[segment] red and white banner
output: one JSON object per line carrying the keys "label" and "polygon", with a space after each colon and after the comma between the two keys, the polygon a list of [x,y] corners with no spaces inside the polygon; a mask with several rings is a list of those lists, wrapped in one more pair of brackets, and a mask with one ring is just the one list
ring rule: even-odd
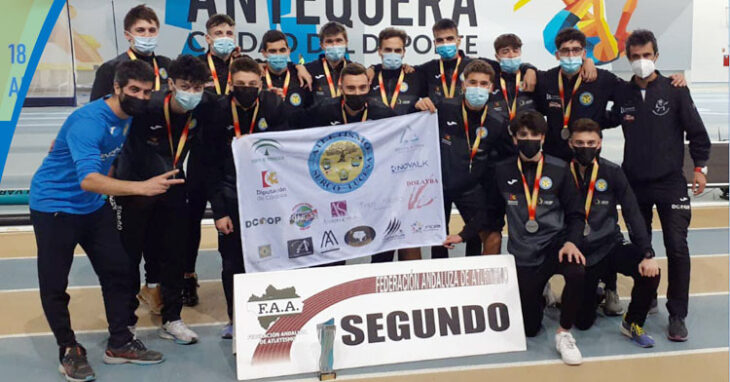
{"label": "red and white banner", "polygon": [[317,372],[319,368],[320,347],[316,325],[333,319],[335,324],[334,370],[377,365],[525,350],[526,346],[514,258],[509,255],[399,262],[386,264],[367,264],[235,275],[235,331],[238,378],[242,380]]}

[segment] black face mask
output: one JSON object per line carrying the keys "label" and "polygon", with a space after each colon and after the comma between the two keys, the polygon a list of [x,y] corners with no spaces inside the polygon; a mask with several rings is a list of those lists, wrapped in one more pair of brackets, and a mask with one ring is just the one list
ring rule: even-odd
{"label": "black face mask", "polygon": [[527,158],[531,158],[535,156],[541,149],[541,140],[537,139],[518,139],[517,144],[519,152],[523,154]]}
{"label": "black face mask", "polygon": [[235,86],[233,90],[233,95],[240,105],[245,108],[252,106],[258,97],[259,93],[259,87],[243,86]]}
{"label": "black face mask", "polygon": [[573,155],[576,161],[583,166],[587,166],[591,164],[598,154],[598,149],[595,147],[573,147]]}
{"label": "black face mask", "polygon": [[355,111],[360,110],[365,107],[367,95],[345,95],[345,102],[351,109]]}
{"label": "black face mask", "polygon": [[130,116],[137,116],[142,114],[146,109],[147,103],[148,105],[148,100],[141,99],[122,93],[119,97],[120,107],[124,113]]}

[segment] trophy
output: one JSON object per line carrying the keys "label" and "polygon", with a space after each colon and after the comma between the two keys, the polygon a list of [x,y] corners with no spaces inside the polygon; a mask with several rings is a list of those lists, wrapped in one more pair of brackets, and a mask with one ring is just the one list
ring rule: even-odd
{"label": "trophy", "polygon": [[319,361],[319,381],[333,380],[336,379],[336,374],[333,369],[334,358],[333,349],[336,327],[334,323],[334,319],[331,319],[323,323],[317,324],[318,336],[321,351]]}

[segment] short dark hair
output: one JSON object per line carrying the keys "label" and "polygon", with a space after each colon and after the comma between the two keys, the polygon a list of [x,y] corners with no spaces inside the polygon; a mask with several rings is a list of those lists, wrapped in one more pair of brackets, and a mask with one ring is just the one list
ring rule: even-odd
{"label": "short dark hair", "polygon": [[342,69],[340,76],[340,81],[344,80],[344,77],[348,75],[355,75],[353,76],[362,75],[367,75],[367,69],[362,65],[358,63],[350,63]]}
{"label": "short dark hair", "polygon": [[435,23],[432,28],[432,32],[434,33],[438,31],[442,31],[452,29],[456,30],[456,31],[458,35],[458,25],[452,19],[444,18]]}
{"label": "short dark hair", "polygon": [[124,27],[125,31],[129,31],[132,26],[139,20],[144,20],[155,23],[159,27],[160,23],[158,18],[154,10],[144,4],[141,4],[130,9],[125,16],[124,21]]}
{"label": "short dark hair", "polygon": [[559,32],[555,38],[555,47],[559,50],[561,45],[566,42],[571,41],[575,41],[579,42],[582,48],[586,48],[586,37],[584,33],[577,29],[573,28],[565,28]]}
{"label": "short dark hair", "polygon": [[167,69],[169,77],[174,80],[178,79],[185,80],[195,83],[206,83],[209,79],[211,75],[207,66],[200,59],[188,54],[182,54],[170,63]]}
{"label": "short dark hair", "polygon": [[403,42],[405,48],[405,44],[406,45],[408,37],[407,33],[403,29],[399,29],[391,27],[389,27],[382,30],[379,35],[378,40],[378,44],[379,48],[382,45],[383,41],[392,38],[400,38]]}
{"label": "short dark hair", "polygon": [[114,83],[116,83],[122,88],[126,86],[129,82],[131,80],[142,82],[153,82],[155,78],[154,70],[149,64],[142,60],[131,60],[120,63],[115,69]]}
{"label": "short dark hair", "polygon": [[325,24],[321,27],[319,31],[318,36],[321,43],[325,37],[332,36],[342,33],[347,41],[348,40],[346,28],[341,24],[337,22],[332,21]]}
{"label": "short dark hair", "polygon": [[479,59],[472,59],[466,66],[463,71],[463,77],[466,81],[466,78],[473,73],[481,73],[489,75],[490,81],[494,81],[496,75],[494,70],[490,64],[483,60]]}
{"label": "short dark hair", "polygon": [[597,133],[603,139],[601,128],[599,124],[593,120],[589,118],[580,118],[573,122],[569,127],[571,134],[585,132],[589,132]]}
{"label": "short dark hair", "polygon": [[266,51],[268,43],[274,43],[282,40],[286,42],[287,47],[289,46],[286,35],[282,32],[278,30],[273,29],[268,31],[263,35],[261,45],[261,51]]}
{"label": "short dark hair", "polygon": [[262,71],[259,65],[255,60],[248,56],[243,56],[234,60],[231,64],[229,69],[232,76],[239,72],[244,72],[253,73],[260,77],[263,75]]}
{"label": "short dark hair", "polygon": [[208,19],[206,23],[206,30],[210,30],[210,29],[223,24],[226,24],[230,26],[235,26],[235,21],[229,16],[225,14],[215,14]]}
{"label": "short dark hair", "polygon": [[658,46],[657,41],[655,35],[651,31],[643,29],[637,29],[632,32],[628,37],[626,41],[626,45],[625,50],[627,57],[630,55],[630,47],[635,46],[642,46],[651,43],[655,54],[658,52]]}
{"label": "short dark hair", "polygon": [[494,41],[494,48],[496,53],[503,48],[507,47],[518,48],[522,48],[522,42],[520,38],[516,35],[511,33],[506,33],[508,34],[503,34],[497,37]]}
{"label": "short dark hair", "polygon": [[538,112],[533,110],[521,111],[510,123],[509,127],[511,135],[515,137],[519,129],[526,128],[530,131],[542,135],[546,135],[548,128],[544,116]]}

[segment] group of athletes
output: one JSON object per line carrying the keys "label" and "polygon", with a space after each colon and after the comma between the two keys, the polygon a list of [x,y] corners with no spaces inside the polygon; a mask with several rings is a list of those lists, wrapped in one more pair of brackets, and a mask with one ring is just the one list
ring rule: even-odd
{"label": "group of athletes", "polygon": [[[457,24],[445,18],[432,26],[436,58],[417,66],[403,63],[409,36],[402,30],[387,27],[379,34],[378,53],[383,63],[367,68],[348,59],[348,31],[336,22],[326,23],[318,31],[322,55],[307,64],[293,64],[286,34],[272,29],[262,36],[260,61],[239,53],[234,19],[214,14],[206,23],[207,52],[199,56],[182,55],[173,60],[155,53],[161,26],[154,10],[142,4],[130,10],[123,22],[129,50],[98,68],[89,103],[69,115],[32,182],[30,207],[38,248],[38,271],[43,309],[59,346],[59,370],[70,381],[90,381],[96,377],[71,327],[66,289],[75,246],[82,246],[100,280],[110,336],[103,360],[108,363],[153,364],[165,359],[161,353],[147,349],[135,334],[139,302],[163,317],[159,336],[181,344],[195,344],[199,336],[181,320],[181,308],[198,304],[195,265],[206,203],[211,204],[222,261],[222,282],[230,321],[232,317],[233,275],[244,272],[232,140],[243,135],[374,120],[423,111],[438,113],[445,217],[448,223],[453,203],[465,222],[462,232],[449,234],[443,246],[431,248],[431,258],[445,258],[456,243],[466,242],[466,255],[500,254],[506,215],[509,253],[515,257],[526,336],[538,335],[546,305],[554,302],[548,281],[556,273],[564,277],[555,347],[566,364],[581,364],[582,357],[570,329],[588,330],[596,319],[600,302],[606,315],[624,315],[619,330],[638,346],[651,348],[655,341],[642,329],[648,313],[655,310],[660,271],[651,242],[653,207],[659,215],[668,262],[667,337],[674,341],[686,341],[690,267],[687,235],[691,214],[687,180],[682,172],[686,138],[695,168],[691,189],[695,195],[704,191],[711,142],[682,76],[665,77],[654,67],[659,55],[656,39],[650,30],[635,30],[626,40],[626,54],[635,75],[628,82],[586,60],[586,35],[574,28],[562,30],[555,39],[557,66],[544,72],[521,60],[522,41],[515,34],[503,34],[494,39],[495,59],[468,57],[462,50]],[[619,166],[601,157],[602,130],[621,125],[625,139],[623,164]],[[633,278],[631,301],[625,313],[616,291],[617,272]],[[420,248],[398,249],[398,261],[421,259]],[[393,262],[395,252],[373,254],[372,262]],[[626,240],[619,227],[618,204],[631,240]],[[232,338],[231,322],[222,329],[221,338]],[[144,256],[145,282],[142,287],[139,266]]]}

